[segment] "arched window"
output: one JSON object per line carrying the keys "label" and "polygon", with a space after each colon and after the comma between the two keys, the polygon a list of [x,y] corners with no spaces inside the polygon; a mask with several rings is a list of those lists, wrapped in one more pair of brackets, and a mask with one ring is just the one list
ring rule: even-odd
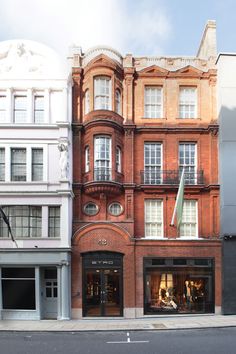
{"label": "arched window", "polygon": [[119,89],[116,89],[115,96],[115,106],[116,104],[115,109],[116,113],[121,114],[121,94]]}

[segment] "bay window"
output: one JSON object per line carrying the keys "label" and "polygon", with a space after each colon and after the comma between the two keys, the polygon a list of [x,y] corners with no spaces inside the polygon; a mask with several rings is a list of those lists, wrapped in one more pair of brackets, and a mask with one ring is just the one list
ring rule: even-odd
{"label": "bay window", "polygon": [[95,136],[94,147],[94,179],[98,181],[106,181],[111,180],[111,138],[106,136],[97,136],[96,138]]}
{"label": "bay window", "polygon": [[94,110],[100,110],[98,109],[105,110],[110,110],[111,108],[111,80],[109,77],[103,76],[98,76],[100,77],[95,77],[94,82]]}

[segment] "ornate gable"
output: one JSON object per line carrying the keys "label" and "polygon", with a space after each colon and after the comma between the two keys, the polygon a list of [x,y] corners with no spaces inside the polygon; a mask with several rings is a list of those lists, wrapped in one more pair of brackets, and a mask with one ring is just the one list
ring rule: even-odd
{"label": "ornate gable", "polygon": [[182,76],[198,77],[203,75],[203,71],[197,68],[190,65],[187,66],[175,71],[174,73],[178,75],[178,74]]}
{"label": "ornate gable", "polygon": [[120,72],[122,70],[119,63],[116,62],[107,56],[103,54],[100,54],[91,61],[85,68],[85,73],[92,69],[93,68],[100,68],[98,67],[108,68],[112,69],[114,71],[118,71]]}
{"label": "ornate gable", "polygon": [[140,71],[139,71],[138,75],[141,76],[151,76],[162,77],[166,77],[168,75],[169,71],[163,68],[156,65],[152,65],[152,66],[145,68]]}

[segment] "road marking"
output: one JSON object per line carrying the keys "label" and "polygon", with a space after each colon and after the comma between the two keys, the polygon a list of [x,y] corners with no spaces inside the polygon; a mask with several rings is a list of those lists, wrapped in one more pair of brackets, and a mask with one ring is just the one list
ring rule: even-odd
{"label": "road marking", "polygon": [[141,343],[149,343],[149,341],[131,341],[129,332],[127,332],[127,341],[120,341],[106,342],[108,344],[126,344]]}
{"label": "road marking", "polygon": [[126,344],[141,343],[149,343],[149,341],[115,341],[113,342],[105,342],[108,344]]}

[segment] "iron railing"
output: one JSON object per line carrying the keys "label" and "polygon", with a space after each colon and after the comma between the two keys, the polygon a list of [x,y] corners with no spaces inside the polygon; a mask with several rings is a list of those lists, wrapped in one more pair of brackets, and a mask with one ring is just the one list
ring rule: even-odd
{"label": "iron railing", "polygon": [[[141,184],[150,185],[160,185],[164,184],[177,185],[179,184],[181,175],[181,171],[177,170],[143,170],[145,171],[140,171],[141,177]],[[195,185],[204,184],[204,180],[203,171],[201,170],[196,172],[191,172],[185,171],[184,175],[185,179],[185,184],[188,185]]]}

